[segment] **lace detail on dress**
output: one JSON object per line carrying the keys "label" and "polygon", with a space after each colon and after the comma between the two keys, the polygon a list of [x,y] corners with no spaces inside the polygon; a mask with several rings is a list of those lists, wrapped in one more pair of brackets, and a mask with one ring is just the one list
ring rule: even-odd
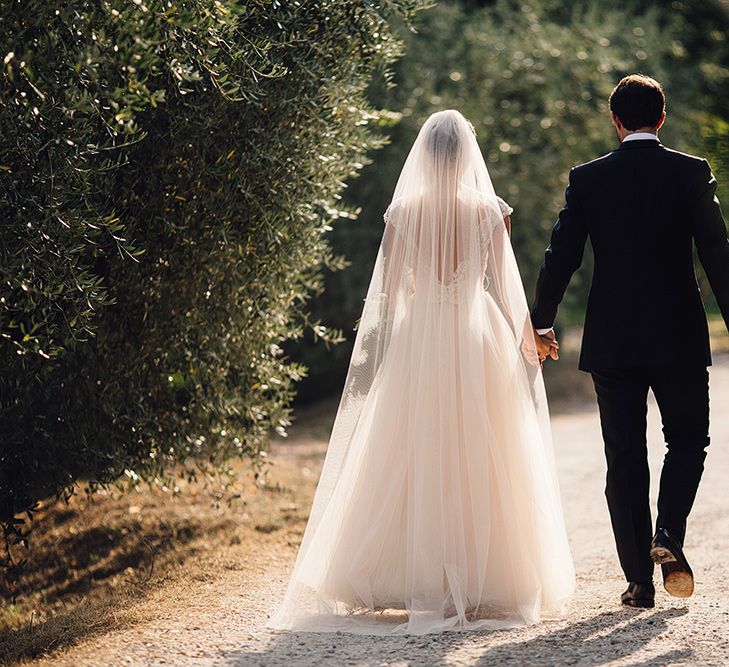
{"label": "lace detail on dress", "polygon": [[393,226],[398,226],[398,221],[397,219],[402,208],[403,203],[401,198],[393,199],[388,206],[383,215],[383,221],[386,225],[389,224]]}
{"label": "lace detail on dress", "polygon": [[503,217],[505,217],[512,214],[514,209],[504,200],[496,194],[496,197]]}
{"label": "lace detail on dress", "polygon": [[[437,288],[435,292],[435,301],[439,303],[451,303],[455,304],[464,302],[467,294],[473,295],[477,285],[473,284],[469,287],[467,283],[467,277],[470,281],[474,278],[473,271],[468,271],[468,267],[466,262],[462,262],[458,267],[449,281],[445,282],[437,280]],[[484,292],[489,289],[490,280],[488,276],[484,274],[478,282],[478,287]]]}
{"label": "lace detail on dress", "polygon": [[460,295],[464,288],[465,279],[464,281],[466,263],[462,261],[447,282],[437,280],[437,288],[435,292],[435,302],[441,302],[459,303],[460,299]]}

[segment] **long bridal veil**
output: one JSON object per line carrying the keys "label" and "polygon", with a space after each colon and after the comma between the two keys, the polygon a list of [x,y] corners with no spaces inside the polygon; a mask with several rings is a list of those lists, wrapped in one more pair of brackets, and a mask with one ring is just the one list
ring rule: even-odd
{"label": "long bridal veil", "polygon": [[340,630],[375,634],[427,632],[532,623],[547,615],[561,614],[574,588],[574,572],[563,521],[544,387],[522,283],[495,192],[470,124],[456,110],[434,113],[423,126],[407,158],[385,217],[385,228],[357,332],[350,365],[311,513],[284,600],[268,625],[273,628],[324,631]]}

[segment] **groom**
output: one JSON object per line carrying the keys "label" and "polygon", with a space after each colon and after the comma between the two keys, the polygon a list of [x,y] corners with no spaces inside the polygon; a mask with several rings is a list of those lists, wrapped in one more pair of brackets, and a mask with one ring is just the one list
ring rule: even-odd
{"label": "groom", "polygon": [[[723,316],[729,327],[729,240],[715,190],[717,185],[707,161],[666,148],[656,136],[665,119],[665,96],[661,85],[649,76],[633,75],[622,78],[609,97],[612,120],[621,145],[611,153],[571,170],[563,208],[554,227],[538,279],[532,317],[541,357],[558,358],[552,325],[571,276],[580,266],[588,237],[594,252],[594,273],[587,307],[579,368],[592,374],[598,401],[607,462],[606,494],[620,562],[629,585],[622,597],[623,604],[635,607],[654,606],[653,563],[661,564],[665,590],[674,596],[687,597],[693,593],[693,574],[683,551],[686,522],[701,478],[709,437],[708,367],[711,363],[707,322],[694,271],[692,252],[694,244]],[[649,500],[649,474],[646,443],[647,395],[652,389],[661,414],[667,448],[661,475],[656,529],[653,533]]]}

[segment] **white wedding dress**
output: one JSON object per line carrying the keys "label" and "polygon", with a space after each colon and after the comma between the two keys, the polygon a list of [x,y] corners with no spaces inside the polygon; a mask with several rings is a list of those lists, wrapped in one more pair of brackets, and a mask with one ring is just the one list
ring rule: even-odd
{"label": "white wedding dress", "polygon": [[353,632],[373,634],[424,633],[455,629],[498,628],[531,623],[563,613],[574,589],[574,569],[564,526],[545,395],[524,292],[504,222],[503,201],[496,196],[470,124],[456,111],[433,114],[423,127],[406,162],[385,219],[386,226],[360,323],[346,382],[311,514],[284,600],[267,626],[278,629]]}

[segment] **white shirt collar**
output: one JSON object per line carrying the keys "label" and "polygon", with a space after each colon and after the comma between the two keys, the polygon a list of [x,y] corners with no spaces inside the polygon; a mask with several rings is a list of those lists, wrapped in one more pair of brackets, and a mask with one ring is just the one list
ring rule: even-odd
{"label": "white shirt collar", "polygon": [[657,135],[649,132],[636,132],[626,136],[622,141],[625,142],[635,140],[643,140],[648,139],[658,141]]}

